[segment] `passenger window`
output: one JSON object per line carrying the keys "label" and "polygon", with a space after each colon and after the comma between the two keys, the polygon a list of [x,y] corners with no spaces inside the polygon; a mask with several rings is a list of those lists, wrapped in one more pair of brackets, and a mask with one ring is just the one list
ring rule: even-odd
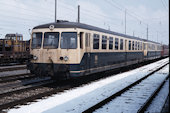
{"label": "passenger window", "polygon": [[86,33],[85,36],[86,39],[85,44],[86,47],[90,47],[90,33]]}
{"label": "passenger window", "polygon": [[140,43],[138,41],[138,49],[139,51],[139,47]]}
{"label": "passenger window", "polygon": [[99,49],[99,35],[98,34],[94,34],[93,37],[93,49]]}
{"label": "passenger window", "polygon": [[91,35],[92,34],[88,33],[88,47],[90,47],[90,39]]}
{"label": "passenger window", "polygon": [[153,45],[151,43],[151,50],[153,50]]}
{"label": "passenger window", "polygon": [[134,40],[132,43],[132,50],[134,50]]}
{"label": "passenger window", "polygon": [[131,50],[131,41],[129,41],[129,50]]}
{"label": "passenger window", "polygon": [[107,47],[107,36],[102,36],[102,49],[106,49]]}
{"label": "passenger window", "polygon": [[155,45],[153,45],[153,50],[155,50]]}
{"label": "passenger window", "polygon": [[117,38],[115,38],[115,50],[118,50],[119,46],[119,39]]}
{"label": "passenger window", "polygon": [[142,42],[140,42],[140,50],[142,50]]}
{"label": "passenger window", "polygon": [[135,41],[135,50],[137,50],[137,41]]}
{"label": "passenger window", "polygon": [[144,50],[146,50],[146,44],[144,42]]}
{"label": "passenger window", "polygon": [[120,39],[120,50],[123,50],[123,39]]}
{"label": "passenger window", "polygon": [[109,37],[109,49],[113,49],[113,37]]}
{"label": "passenger window", "polygon": [[80,32],[80,48],[83,49],[83,32]]}
{"label": "passenger window", "polygon": [[85,43],[86,41],[85,46],[88,47],[89,47],[88,43],[89,45],[88,41],[89,43],[88,33],[85,34],[86,39]]}

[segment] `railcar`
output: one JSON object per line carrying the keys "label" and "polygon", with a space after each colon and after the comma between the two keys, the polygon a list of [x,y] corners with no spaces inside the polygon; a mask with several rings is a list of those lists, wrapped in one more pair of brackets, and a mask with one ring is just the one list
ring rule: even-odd
{"label": "railcar", "polygon": [[28,60],[29,54],[29,41],[23,41],[23,37],[22,34],[6,34],[4,39],[0,39],[0,64],[6,63],[17,62],[22,62],[26,60],[27,58]]}
{"label": "railcar", "polygon": [[161,56],[164,57],[169,56],[169,45],[162,45],[162,51]]}
{"label": "railcar", "polygon": [[91,74],[121,67],[141,62],[145,60],[155,59],[161,57],[161,44],[152,41],[146,40],[140,38],[119,33],[108,30],[103,29],[85,24],[73,22],[63,21],[58,21],[55,23],[51,23],[37,26],[33,28],[32,32],[32,36],[30,44],[31,48],[30,49],[30,54],[32,55],[32,59],[30,61],[27,66],[30,71],[35,74],[40,75],[45,75],[51,76],[58,79],[65,79],[74,78]]}

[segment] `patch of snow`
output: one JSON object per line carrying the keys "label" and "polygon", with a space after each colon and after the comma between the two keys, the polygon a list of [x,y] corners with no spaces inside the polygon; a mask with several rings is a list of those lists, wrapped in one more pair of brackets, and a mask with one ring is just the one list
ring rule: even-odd
{"label": "patch of snow", "polygon": [[160,113],[163,106],[166,100],[169,93],[169,80],[167,80],[165,84],[162,89],[161,89],[159,93],[154,99],[151,104],[147,109],[146,112],[149,113]]}
{"label": "patch of snow", "polygon": [[[161,74],[158,72],[159,73],[155,73],[144,80],[140,83],[133,87],[131,89],[124,93],[120,96],[116,98],[107,104],[103,106],[99,109],[94,112],[95,113],[106,113],[104,112],[112,113],[115,109],[116,111],[116,113],[136,113],[140,109],[141,105],[143,105],[146,101],[157,88],[168,75],[169,74]],[[165,68],[161,70],[164,70],[168,68]],[[161,109],[160,107],[157,109]],[[165,66],[168,67],[170,66]]]}

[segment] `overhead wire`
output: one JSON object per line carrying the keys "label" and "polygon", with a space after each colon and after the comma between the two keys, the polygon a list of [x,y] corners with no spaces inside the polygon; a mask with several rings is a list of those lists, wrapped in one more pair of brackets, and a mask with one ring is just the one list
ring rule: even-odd
{"label": "overhead wire", "polygon": [[[112,23],[112,25],[117,25],[112,21],[117,19],[106,15],[97,13],[98,12],[90,11],[94,14],[96,15],[93,17],[92,16],[92,15],[89,14],[90,10],[86,9],[82,9],[82,12],[87,14],[85,15],[88,19],[89,18],[92,19],[92,18],[96,18],[97,21],[96,14],[99,17],[105,17],[105,19],[106,19],[108,23]],[[144,24],[146,28],[147,23],[144,22],[139,15],[137,15],[133,12],[132,12],[128,9],[127,12],[128,15],[133,18],[142,23],[141,25],[143,26]],[[70,13],[69,13],[64,14],[67,15],[65,16],[72,15],[70,14],[71,12],[73,15],[77,15],[74,13],[76,12],[75,8],[71,6],[69,7],[63,3],[61,1],[60,5],[62,6],[70,12]],[[126,11],[124,10],[128,8],[123,7],[124,6],[120,7],[119,5],[114,5],[118,3],[114,2],[114,3],[107,0],[105,1],[109,4],[110,4],[120,11],[122,12]],[[27,11],[29,10],[29,12],[34,12],[32,13],[26,14],[22,14],[25,15],[31,16],[33,14],[33,15],[36,14],[35,11],[25,8],[22,7],[21,9],[23,9]],[[48,11],[44,9],[47,9],[42,7],[43,10],[39,11],[42,12],[40,11],[44,12],[45,11],[49,13],[48,16],[50,13],[52,18],[53,17],[53,13],[52,15],[51,13],[48,9]],[[28,20],[23,18],[20,18],[20,20],[22,20],[29,21],[29,18]],[[44,21],[45,18],[47,19],[47,18],[51,19],[50,17],[42,17]],[[48,1],[49,2],[52,4],[54,4],[54,2]],[[13,5],[13,7],[15,7],[20,8],[20,7]],[[32,20],[36,23],[35,21],[37,20],[35,19],[36,20]],[[13,18],[17,18],[19,17],[15,17]],[[37,13],[40,14],[41,16],[41,13]],[[89,15],[91,16],[86,16],[87,15]],[[36,6],[35,3],[34,6]],[[36,17],[38,17],[37,14]],[[31,22],[32,18],[30,21]],[[121,19],[120,21],[122,21]]]}
{"label": "overhead wire", "polygon": [[[41,14],[43,11],[43,13],[46,12],[48,13],[49,16],[51,12],[48,10],[35,10],[37,11],[29,9],[23,7],[19,7],[13,4],[3,3],[5,2],[0,1],[0,3],[5,5],[13,7],[27,11],[31,13],[33,13],[37,15]],[[39,12],[41,13],[36,13]],[[53,16],[52,14],[51,16]],[[37,6],[36,5],[36,7],[37,7]]]}
{"label": "overhead wire", "polygon": [[[135,13],[131,11],[129,9],[127,10],[127,8],[119,4],[114,0],[114,2],[112,2],[112,6],[116,6],[116,8],[123,12],[126,10],[128,11],[126,12],[129,16],[134,17],[135,19],[138,20],[140,23],[144,23],[140,25],[145,25],[145,27],[148,26],[150,23],[149,24],[145,22],[144,22],[144,19]],[[149,29],[150,31],[156,32],[156,30],[153,30],[153,29]],[[116,5],[113,5],[113,3],[118,5],[117,7]],[[124,8],[118,8],[120,6]],[[124,9],[123,11],[122,9]],[[106,1],[108,2],[107,0]],[[111,2],[110,2],[111,5]],[[113,0],[112,0],[113,1]],[[167,15],[166,15],[167,16]],[[154,28],[155,29],[155,28]]]}
{"label": "overhead wire", "polygon": [[166,11],[169,9],[166,7],[166,3],[163,2],[165,1],[161,0],[161,2]]}

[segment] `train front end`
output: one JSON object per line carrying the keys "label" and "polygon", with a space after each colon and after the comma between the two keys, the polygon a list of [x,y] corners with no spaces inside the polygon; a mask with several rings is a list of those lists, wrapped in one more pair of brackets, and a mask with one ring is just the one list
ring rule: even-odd
{"label": "train front end", "polygon": [[63,26],[61,23],[56,23],[52,24],[44,25],[36,27],[32,30],[32,36],[30,44],[30,53],[32,57],[27,66],[30,71],[38,76],[52,76],[53,78],[60,79],[68,79],[72,76],[77,76],[75,75],[70,75],[72,71],[78,70],[78,65],[80,62],[80,57],[79,40],[78,36],[79,32],[78,29],[70,27],[67,28],[66,25],[63,29],[64,24]]}

